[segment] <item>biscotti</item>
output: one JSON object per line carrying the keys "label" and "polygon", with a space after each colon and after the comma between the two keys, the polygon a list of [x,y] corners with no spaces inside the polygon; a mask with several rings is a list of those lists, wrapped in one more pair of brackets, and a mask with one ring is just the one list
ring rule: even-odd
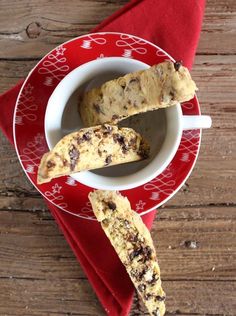
{"label": "biscotti", "polygon": [[139,215],[133,211],[127,198],[120,195],[120,193],[113,191],[105,191],[97,190],[89,194],[89,199],[96,217],[117,253],[120,259],[124,265],[132,281],[148,310],[151,315],[162,316],[165,312],[165,306],[164,302],[165,298],[165,294],[161,286],[160,271],[157,261],[156,254],[150,234]]}
{"label": "biscotti", "polygon": [[192,99],[197,89],[195,84],[191,77],[187,68],[178,63],[174,63],[169,60],[153,66],[148,69],[128,74],[123,77],[104,83],[101,87],[92,89],[83,95],[79,104],[79,111],[83,122],[85,126],[92,126],[109,122],[116,123],[121,120],[135,114],[166,107]]}
{"label": "biscotti", "polygon": [[37,181],[39,184],[48,182],[53,178],[85,170],[89,170],[119,164],[140,160],[148,157],[149,153],[149,145],[144,141],[140,135],[130,128],[121,128],[106,124],[105,125],[82,129],[76,132],[70,134],[61,139],[53,149],[42,157],[38,172],[38,176]]}

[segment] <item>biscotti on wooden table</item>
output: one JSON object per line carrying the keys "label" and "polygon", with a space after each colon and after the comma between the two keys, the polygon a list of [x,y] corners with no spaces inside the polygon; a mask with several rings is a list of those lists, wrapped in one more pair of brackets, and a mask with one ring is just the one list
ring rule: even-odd
{"label": "biscotti on wooden table", "polygon": [[109,122],[116,123],[121,120],[135,114],[166,107],[192,99],[197,89],[195,84],[190,75],[188,69],[177,62],[166,61],[153,66],[148,69],[128,74],[122,77],[104,83],[101,87],[92,89],[84,94],[79,104],[79,111],[83,122],[85,126],[92,126]]}
{"label": "biscotti on wooden table", "polygon": [[162,316],[165,312],[165,306],[164,302],[165,298],[165,294],[161,286],[160,271],[157,261],[156,253],[150,233],[138,214],[132,210],[128,199],[117,192],[113,191],[105,191],[97,190],[89,194],[89,198],[94,212],[104,231],[125,267],[132,281],[148,310],[151,316]]}

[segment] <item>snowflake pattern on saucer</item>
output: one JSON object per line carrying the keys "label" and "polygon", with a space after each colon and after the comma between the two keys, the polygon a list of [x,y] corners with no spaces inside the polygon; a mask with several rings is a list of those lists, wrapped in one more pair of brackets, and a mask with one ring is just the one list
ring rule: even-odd
{"label": "snowflake pattern on saucer", "polygon": [[48,199],[51,202],[59,207],[64,208],[64,209],[68,207],[68,205],[65,201],[64,203],[64,196],[65,195],[61,194],[62,186],[61,186],[57,183],[55,183],[51,188],[51,190],[49,190],[45,191],[45,195]]}
{"label": "snowflake pattern on saucer", "polygon": [[58,47],[46,57],[42,64],[38,69],[38,73],[44,76],[43,82],[45,86],[53,86],[55,85],[63,79],[68,72],[69,70],[69,66],[65,63],[67,63],[67,59],[64,55],[66,50],[66,48],[62,45]]}
{"label": "snowflake pattern on saucer", "polygon": [[43,145],[44,137],[42,134],[38,133],[33,137],[33,139],[27,142],[25,148],[22,148],[22,154],[20,154],[20,158],[22,163],[24,163],[26,172],[32,174],[36,174],[41,158],[41,157],[45,150],[45,148]]}
{"label": "snowflake pattern on saucer", "polygon": [[35,98],[33,94],[34,87],[29,83],[25,85],[19,97],[17,109],[16,108],[15,124],[20,125],[24,125],[25,121],[28,121],[33,122],[37,120],[37,114],[38,106],[36,102],[35,103]]}
{"label": "snowflake pattern on saucer", "polygon": [[136,37],[130,35],[122,34],[120,35],[120,39],[116,41],[117,48],[118,47],[122,47],[124,50],[121,56],[124,57],[129,58],[133,58],[133,57],[132,53],[135,52],[142,55],[147,53],[147,48],[142,46],[146,46],[147,44],[147,42],[141,39],[137,39]]}

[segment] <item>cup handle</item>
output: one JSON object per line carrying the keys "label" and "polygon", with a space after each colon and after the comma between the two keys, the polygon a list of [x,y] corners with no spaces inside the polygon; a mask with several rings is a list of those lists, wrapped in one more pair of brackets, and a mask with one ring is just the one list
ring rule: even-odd
{"label": "cup handle", "polygon": [[212,120],[210,116],[204,115],[183,115],[182,118],[182,129],[184,130],[199,129],[206,128],[210,128],[212,124]]}

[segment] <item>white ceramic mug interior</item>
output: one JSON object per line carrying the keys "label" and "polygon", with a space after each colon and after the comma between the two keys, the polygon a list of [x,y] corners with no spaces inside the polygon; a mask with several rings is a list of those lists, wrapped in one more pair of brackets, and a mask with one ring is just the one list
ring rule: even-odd
{"label": "white ceramic mug interior", "polygon": [[[144,136],[149,142],[151,146],[151,153],[150,158],[142,161],[136,162],[89,171],[84,171],[71,175],[73,178],[81,183],[96,189],[111,190],[125,190],[140,186],[156,177],[166,168],[173,158],[179,146],[183,129],[202,128],[206,128],[211,126],[211,120],[209,116],[183,116],[180,104],[172,107],[155,111],[145,113],[134,116],[123,121],[118,125],[131,127]],[[131,72],[149,68],[149,65],[133,59],[118,57],[108,57],[99,59],[86,63],[70,72],[57,86],[49,99],[45,116],[45,133],[48,146],[51,150],[63,136],[71,132],[79,129],[83,127],[78,111],[78,101],[81,93],[110,80]]]}

